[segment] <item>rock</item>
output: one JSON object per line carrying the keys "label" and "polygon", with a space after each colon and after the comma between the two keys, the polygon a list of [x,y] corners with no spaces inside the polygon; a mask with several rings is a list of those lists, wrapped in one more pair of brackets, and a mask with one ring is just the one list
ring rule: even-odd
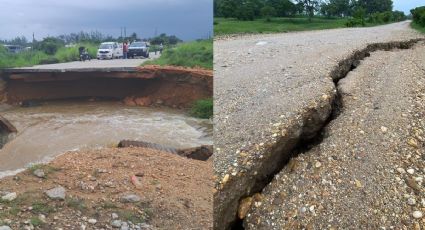
{"label": "rock", "polygon": [[122,224],[121,220],[113,220],[111,223],[112,227],[116,228],[120,228]]}
{"label": "rock", "polygon": [[408,204],[412,206],[416,204],[416,200],[413,198],[409,198],[407,202]]}
{"label": "rock", "polygon": [[410,168],[410,169],[405,170],[407,171],[407,173],[412,174],[414,174],[415,170]]}
{"label": "rock", "polygon": [[410,138],[407,143],[411,146],[415,148],[419,148],[418,144],[416,140],[417,139],[411,138]]}
{"label": "rock", "polygon": [[152,103],[151,99],[148,97],[140,97],[142,98],[138,98],[134,99],[135,104],[139,106],[150,106]]}
{"label": "rock", "polygon": [[240,219],[244,219],[246,215],[250,209],[252,205],[253,199],[252,197],[249,197],[242,199],[239,205],[238,211],[238,215]]}
{"label": "rock", "polygon": [[129,194],[127,195],[123,195],[125,196],[121,197],[121,202],[124,203],[133,203],[138,202],[142,199],[140,197],[134,194]]}
{"label": "rock", "polygon": [[402,168],[397,168],[397,171],[401,174],[403,174],[407,172]]}
{"label": "rock", "polygon": [[2,200],[7,201],[12,201],[16,199],[17,197],[17,196],[16,192],[11,192],[13,193],[9,193],[1,197]]}
{"label": "rock", "polygon": [[86,230],[86,225],[82,224],[81,223],[80,229],[82,230]]}
{"label": "rock", "polygon": [[41,169],[38,169],[34,171],[33,174],[34,175],[37,177],[42,178],[46,177],[45,176],[45,172]]}
{"label": "rock", "polygon": [[3,225],[4,226],[0,226],[0,230],[12,230],[9,226]]}
{"label": "rock", "polygon": [[414,179],[409,178],[407,179],[406,180],[406,184],[411,188],[417,192],[420,192],[421,188],[420,187],[416,182]]}
{"label": "rock", "polygon": [[97,220],[92,218],[93,219],[88,219],[88,223],[93,224],[93,225],[97,223]]}
{"label": "rock", "polygon": [[123,101],[124,104],[128,106],[136,106],[136,101],[135,103],[134,97],[126,97]]}
{"label": "rock", "polygon": [[388,128],[384,126],[381,126],[381,130],[384,134],[385,133],[388,131]]}
{"label": "rock", "polygon": [[423,213],[420,211],[414,211],[412,215],[415,219],[419,219],[423,217]]}
{"label": "rock", "polygon": [[122,224],[120,230],[129,230],[129,226],[127,222],[122,222]]}
{"label": "rock", "polygon": [[112,213],[111,215],[112,219],[117,219],[119,217],[117,213]]}
{"label": "rock", "polygon": [[151,225],[149,225],[145,223],[140,223],[139,225],[141,229],[146,229],[144,230],[153,229],[153,226]]}
{"label": "rock", "polygon": [[55,200],[64,200],[66,195],[66,190],[62,186],[58,186],[54,188],[46,191],[45,192],[48,197]]}
{"label": "rock", "polygon": [[317,168],[321,167],[322,163],[321,165],[321,161],[320,163],[319,161],[315,163],[315,167]]}

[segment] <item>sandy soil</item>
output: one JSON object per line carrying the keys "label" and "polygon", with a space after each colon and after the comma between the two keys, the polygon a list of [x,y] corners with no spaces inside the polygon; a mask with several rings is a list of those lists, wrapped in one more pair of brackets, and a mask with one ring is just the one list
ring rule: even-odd
{"label": "sandy soil", "polygon": [[[110,148],[105,149],[77,152],[69,152],[57,158],[47,165],[41,165],[33,167],[15,176],[0,180],[0,195],[6,195],[15,192],[18,196],[11,201],[0,200],[0,226],[7,225],[14,229],[113,229],[113,224],[121,223],[121,229],[126,229],[124,225],[128,224],[129,229],[212,229],[212,191],[213,187],[212,172],[212,161],[198,161],[154,150],[141,148],[126,148],[120,149]],[[66,189],[66,196],[64,200],[54,200],[48,197],[45,191],[61,185]],[[125,195],[135,195],[137,201],[128,203],[122,202]],[[41,171],[36,169],[41,169],[45,175],[42,179],[35,175]]]}

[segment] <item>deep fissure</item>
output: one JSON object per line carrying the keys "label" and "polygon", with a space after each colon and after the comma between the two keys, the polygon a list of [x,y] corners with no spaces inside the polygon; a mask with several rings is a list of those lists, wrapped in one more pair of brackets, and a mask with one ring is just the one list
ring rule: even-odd
{"label": "deep fissure", "polygon": [[[263,190],[266,186],[272,182],[273,178],[287,166],[291,159],[299,155],[307,152],[324,141],[326,137],[326,130],[329,124],[339,116],[343,111],[343,95],[339,92],[338,87],[339,81],[344,78],[352,71],[361,65],[361,61],[368,57],[370,57],[372,52],[381,51],[391,51],[395,49],[410,49],[416,44],[421,41],[425,41],[425,39],[413,39],[408,41],[381,43],[376,43],[368,45],[365,49],[356,51],[349,57],[339,62],[337,67],[334,68],[330,75],[333,81],[336,91],[335,97],[331,103],[331,112],[327,120],[323,123],[321,128],[311,137],[311,134],[306,139],[304,132],[300,137],[295,146],[285,158],[280,163],[280,167],[270,173],[264,181],[257,181],[257,183],[249,196],[242,197],[239,201],[240,202],[243,198],[248,197]],[[244,220],[237,217],[229,229],[236,230],[245,229],[243,223]]]}

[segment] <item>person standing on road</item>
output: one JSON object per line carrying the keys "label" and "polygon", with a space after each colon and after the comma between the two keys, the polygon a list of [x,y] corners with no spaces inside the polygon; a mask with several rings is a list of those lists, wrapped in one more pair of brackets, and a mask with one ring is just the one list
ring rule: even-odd
{"label": "person standing on road", "polygon": [[127,59],[128,46],[127,42],[124,42],[123,45],[123,59]]}

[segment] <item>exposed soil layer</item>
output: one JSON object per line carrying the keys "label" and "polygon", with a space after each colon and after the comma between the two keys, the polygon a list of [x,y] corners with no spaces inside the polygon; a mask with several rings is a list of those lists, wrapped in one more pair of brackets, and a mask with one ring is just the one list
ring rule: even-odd
{"label": "exposed soil layer", "polygon": [[206,161],[207,160],[212,156],[213,152],[213,146],[211,145],[205,145],[197,147],[190,148],[184,149],[178,149],[158,144],[154,143],[151,143],[143,141],[136,141],[124,140],[119,142],[118,147],[122,148],[125,147],[140,147],[154,149],[165,152],[168,152],[172,154],[176,154],[181,156],[193,159]]}
{"label": "exposed soil layer", "polygon": [[[47,165],[34,167],[13,177],[8,177],[0,180],[0,195],[13,192],[17,192],[17,198],[11,201],[0,201],[0,225],[5,224],[15,229],[22,229],[26,226],[32,225],[37,229],[81,229],[83,225],[89,229],[112,229],[112,222],[116,220],[136,224],[142,223],[148,229],[212,229],[212,189],[213,185],[211,161],[203,161],[193,160],[151,149],[139,148],[110,148],[106,149],[76,152],[70,152],[58,157]],[[47,197],[44,191],[60,185],[65,188],[66,192],[65,200],[54,200]],[[123,202],[124,195],[136,195],[140,200],[132,202]],[[35,169],[41,169],[46,174],[41,178],[36,176]],[[96,224],[90,223],[89,219],[96,219]],[[112,213],[116,213],[119,217],[112,217]]]}
{"label": "exposed soil layer", "polygon": [[[241,222],[236,220],[244,217],[250,208],[258,198],[255,194],[262,191],[266,185],[268,185],[275,175],[281,171],[287,164],[291,158],[295,156],[299,153],[320,143],[326,125],[341,112],[342,99],[337,90],[336,86],[339,80],[343,78],[360,63],[358,62],[371,54],[370,53],[378,50],[407,49],[423,39],[414,39],[407,41],[380,43],[372,44],[361,50],[356,51],[345,59],[339,62],[337,67],[330,71],[329,79],[334,81],[334,87],[315,101],[310,103],[307,108],[299,112],[298,116],[293,116],[297,119],[287,120],[283,128],[280,123],[276,125],[275,140],[270,143],[261,143],[263,144],[251,147],[264,153],[260,160],[256,162],[252,162],[248,158],[242,163],[248,165],[250,168],[239,173],[235,172],[232,176],[226,175],[221,182],[221,188],[214,196],[214,201],[220,208],[220,210],[215,210],[215,215],[214,220],[217,224],[216,229],[225,228],[230,228],[232,224],[239,223],[235,228],[240,227]],[[248,155],[243,152],[251,152],[256,150],[254,149],[245,149],[241,151],[241,156]]]}
{"label": "exposed soil layer", "polygon": [[[65,72],[55,71],[32,71],[23,70],[10,73],[10,72],[1,73],[4,81],[2,93],[3,101],[10,103],[17,103],[25,101],[35,101],[76,98],[105,98],[121,100],[127,98],[126,102],[131,105],[142,105],[147,106],[155,104],[159,104],[174,107],[189,107],[195,100],[212,97],[213,86],[212,71],[197,69],[191,69],[172,67],[147,66],[138,68],[132,72],[125,71],[107,72],[102,72],[98,71],[88,72],[69,71]],[[142,104],[138,103],[138,98],[144,99]]]}

